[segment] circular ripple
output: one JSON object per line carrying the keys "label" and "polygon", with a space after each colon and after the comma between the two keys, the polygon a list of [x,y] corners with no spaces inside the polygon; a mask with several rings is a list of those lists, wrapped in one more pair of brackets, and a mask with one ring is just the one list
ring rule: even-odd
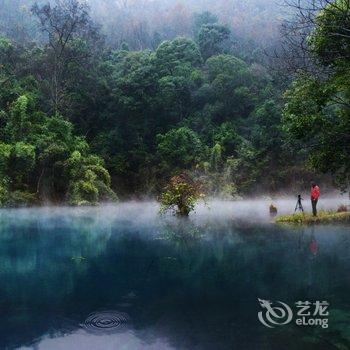
{"label": "circular ripple", "polygon": [[82,326],[86,330],[90,332],[99,333],[112,333],[118,331],[126,326],[129,320],[129,318],[127,314],[115,311],[101,311],[103,312],[98,312],[90,314]]}

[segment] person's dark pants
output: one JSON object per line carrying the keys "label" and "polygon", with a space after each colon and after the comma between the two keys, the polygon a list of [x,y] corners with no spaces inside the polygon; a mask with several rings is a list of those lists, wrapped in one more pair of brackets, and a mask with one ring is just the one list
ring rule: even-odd
{"label": "person's dark pants", "polygon": [[313,216],[317,216],[317,207],[318,199],[313,200],[312,198],[311,203],[312,201],[312,206]]}

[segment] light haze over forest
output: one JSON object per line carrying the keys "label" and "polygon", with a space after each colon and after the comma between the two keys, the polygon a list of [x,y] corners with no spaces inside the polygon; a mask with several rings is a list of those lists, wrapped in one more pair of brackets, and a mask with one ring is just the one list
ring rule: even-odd
{"label": "light haze over forest", "polygon": [[[279,25],[291,10],[281,4],[277,5],[275,0],[219,0],[215,1],[204,0],[175,1],[171,0],[85,0],[91,9],[91,16],[102,25],[104,32],[107,36],[110,43],[117,47],[125,40],[134,49],[155,48],[160,41],[184,35],[193,37],[193,14],[209,11],[218,16],[219,20],[231,28],[235,37],[242,38],[261,44],[271,44],[271,40],[277,40],[279,33]],[[25,36],[24,31],[31,27],[29,18],[30,14],[30,8],[35,0],[0,0],[1,14],[0,14],[2,29],[11,35],[18,35],[18,31]],[[47,1],[36,1],[41,4]]]}
{"label": "light haze over forest", "polygon": [[185,174],[202,185],[208,195],[229,199],[266,193],[297,193],[308,188],[311,180],[319,182],[323,189],[335,186],[342,190],[348,189],[350,181],[349,134],[349,38],[350,9],[348,0],[291,0],[296,6],[287,6],[285,1],[265,0],[170,1],[120,0],[57,0],[47,1],[17,0],[0,0],[0,205],[12,205],[48,202],[78,204],[89,204],[124,197],[159,196],[172,178]]}

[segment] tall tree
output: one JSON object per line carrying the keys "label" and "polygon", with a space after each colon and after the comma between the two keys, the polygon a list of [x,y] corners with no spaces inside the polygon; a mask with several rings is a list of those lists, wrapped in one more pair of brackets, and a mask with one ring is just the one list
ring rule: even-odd
{"label": "tall tree", "polygon": [[317,1],[307,1],[302,8],[300,2],[296,5],[300,10],[300,21],[306,22],[312,29],[307,36],[306,47],[309,57],[313,60],[314,70],[320,74],[310,74],[309,70],[305,69],[301,72],[286,94],[286,104],[284,112],[284,129],[291,140],[302,141],[309,151],[309,161],[314,168],[325,173],[330,172],[336,175],[338,184],[345,190],[350,184],[350,71],[350,5],[348,0],[319,0]]}
{"label": "tall tree", "polygon": [[42,61],[37,75],[40,79],[44,91],[46,92],[49,102],[50,111],[54,113],[62,113],[72,102],[72,93],[70,88],[78,82],[80,77],[84,76],[83,68],[89,64],[89,59],[94,52],[94,47],[98,43],[99,37],[98,31],[96,27],[92,22],[90,18],[88,5],[77,0],[55,0],[53,6],[49,3],[42,5],[35,3],[32,8],[33,14],[38,18],[41,31],[45,34],[47,43],[45,49],[42,54]]}
{"label": "tall tree", "polygon": [[199,32],[198,37],[198,42],[202,55],[205,60],[211,57],[211,56],[220,54],[224,52],[225,44],[229,38],[231,31],[227,26],[214,23],[212,24],[206,24],[202,26]]}

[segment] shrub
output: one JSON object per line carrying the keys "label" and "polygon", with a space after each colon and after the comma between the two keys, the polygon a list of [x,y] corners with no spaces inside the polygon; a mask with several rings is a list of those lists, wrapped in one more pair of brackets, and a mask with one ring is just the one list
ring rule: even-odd
{"label": "shrub", "polygon": [[175,212],[177,215],[185,217],[189,215],[190,212],[194,210],[196,203],[202,198],[204,198],[204,195],[201,191],[201,184],[192,180],[189,176],[185,174],[180,174],[182,175],[175,176],[171,178],[169,185],[165,188],[165,192],[161,195],[160,200],[162,206],[161,210],[162,212],[171,211]]}
{"label": "shrub", "polygon": [[8,198],[4,204],[8,207],[16,207],[14,208],[21,207],[26,207],[38,204],[37,195],[26,191],[13,191],[8,194]]}
{"label": "shrub", "polygon": [[66,166],[68,170],[68,175],[71,179],[68,191],[68,200],[71,205],[94,205],[104,200],[114,201],[118,199],[116,195],[111,189],[110,186],[111,180],[108,171],[104,168],[102,159],[96,156],[92,156],[84,157],[80,152],[75,151],[67,161]]}
{"label": "shrub", "polygon": [[7,181],[2,180],[0,183],[0,206],[3,206],[7,202],[9,194],[8,193],[8,186],[6,182]]}
{"label": "shrub", "polygon": [[345,205],[343,204],[339,206],[337,212],[339,213],[343,212],[347,212],[348,211],[348,207]]}

